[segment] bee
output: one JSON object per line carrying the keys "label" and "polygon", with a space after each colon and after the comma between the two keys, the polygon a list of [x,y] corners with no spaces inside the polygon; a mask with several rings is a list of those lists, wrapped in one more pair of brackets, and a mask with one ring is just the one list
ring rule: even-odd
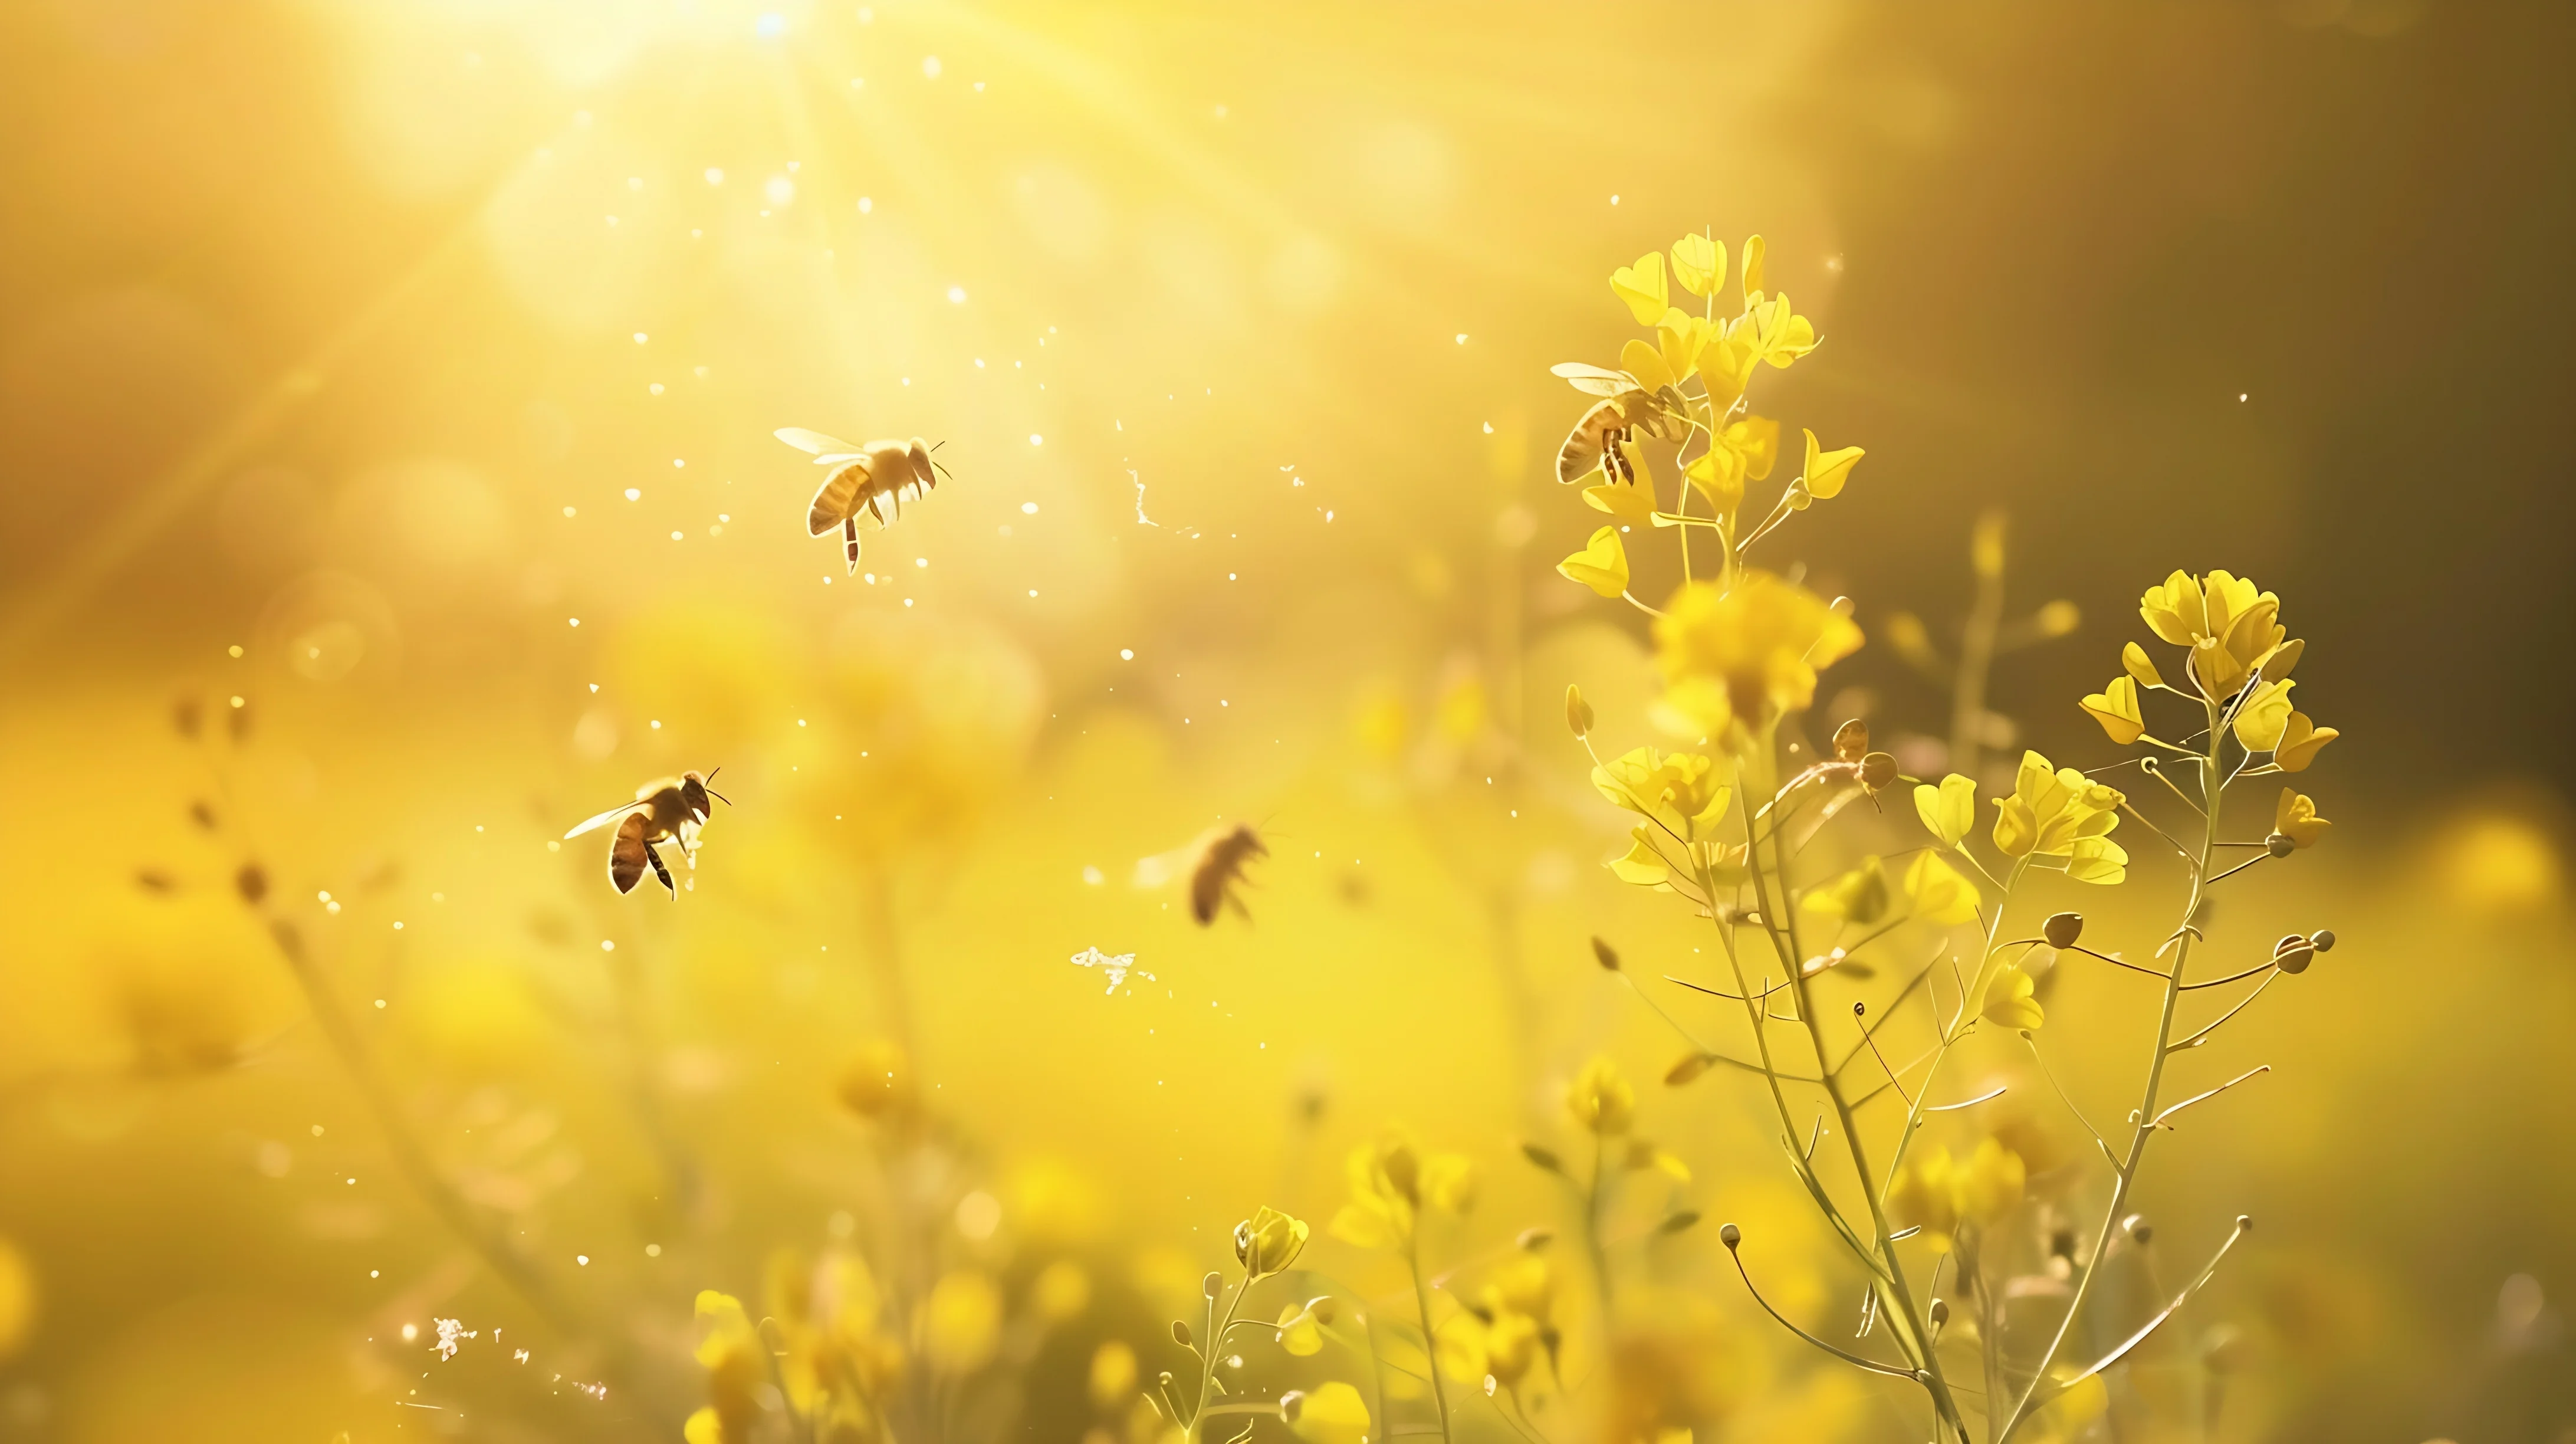
{"label": "bee", "polygon": [[1556,464],[1559,482],[1573,484],[1598,467],[1618,481],[1634,481],[1633,470],[1616,443],[1634,440],[1639,435],[1676,443],[1686,439],[1692,426],[1688,404],[1676,388],[1668,385],[1651,392],[1628,373],[1568,362],[1550,368],[1581,391],[1603,398],[1579,419],[1560,448]]}
{"label": "bee", "polygon": [[730,802],[708,786],[716,772],[702,776],[692,770],[677,778],[664,778],[642,785],[632,802],[590,818],[564,834],[566,841],[615,822],[616,826],[608,857],[609,880],[621,895],[633,891],[647,865],[676,900],[677,887],[655,844],[675,842],[692,870],[698,835],[711,814],[711,799]]}
{"label": "bee", "polygon": [[1229,905],[1248,920],[1250,915],[1236,888],[1245,880],[1245,867],[1252,858],[1267,856],[1267,848],[1252,825],[1240,823],[1213,827],[1177,850],[1138,861],[1133,880],[1138,887],[1154,887],[1181,876],[1187,876],[1192,917],[1203,927],[1212,925],[1221,909]]}
{"label": "bee", "polygon": [[863,521],[869,530],[882,529],[889,521],[883,503],[892,502],[898,518],[902,501],[919,498],[935,486],[946,468],[931,455],[937,449],[916,436],[908,442],[886,438],[855,446],[825,434],[791,426],[774,432],[778,439],[815,456],[815,464],[831,468],[809,505],[809,534],[820,538],[837,528],[843,532],[849,573],[857,573],[861,551],[859,534]]}

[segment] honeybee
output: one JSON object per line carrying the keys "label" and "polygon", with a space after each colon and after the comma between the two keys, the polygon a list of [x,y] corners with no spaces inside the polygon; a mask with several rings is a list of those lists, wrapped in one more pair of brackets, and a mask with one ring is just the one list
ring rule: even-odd
{"label": "honeybee", "polygon": [[1650,392],[1636,378],[1624,372],[1568,362],[1550,368],[1581,391],[1603,398],[1579,419],[1560,448],[1556,466],[1559,482],[1572,484],[1598,467],[1620,481],[1634,481],[1631,467],[1615,443],[1632,440],[1641,435],[1674,443],[1687,439],[1691,426],[1688,404],[1677,389],[1668,385]]}
{"label": "honeybee", "polygon": [[691,770],[678,777],[650,781],[637,790],[635,801],[590,818],[564,834],[566,841],[614,822],[616,826],[608,857],[609,880],[621,895],[633,891],[647,865],[675,899],[677,888],[655,845],[659,843],[677,843],[689,867],[694,868],[694,853],[701,828],[711,816],[711,799],[729,802],[709,787],[714,771],[703,777]]}
{"label": "honeybee", "polygon": [[908,442],[883,438],[857,447],[829,435],[792,426],[773,433],[789,445],[815,455],[815,465],[831,468],[809,505],[809,535],[820,537],[839,527],[844,535],[849,573],[857,573],[861,551],[859,532],[864,521],[869,530],[881,529],[889,520],[882,504],[891,500],[898,518],[902,501],[924,495],[947,469],[932,458],[934,448],[916,436]]}
{"label": "honeybee", "polygon": [[1250,914],[1235,887],[1245,880],[1245,867],[1252,858],[1267,856],[1267,849],[1253,826],[1240,823],[1213,827],[1177,850],[1138,861],[1133,880],[1138,887],[1154,887],[1180,876],[1187,876],[1192,916],[1201,927],[1212,925],[1221,909],[1229,905],[1248,921]]}

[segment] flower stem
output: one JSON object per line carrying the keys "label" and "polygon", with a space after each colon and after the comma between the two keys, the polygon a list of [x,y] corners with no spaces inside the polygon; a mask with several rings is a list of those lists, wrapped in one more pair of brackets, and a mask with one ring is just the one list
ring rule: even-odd
{"label": "flower stem", "polygon": [[[1429,1293],[1420,1267],[1418,1236],[1413,1230],[1407,1230],[1407,1260],[1411,1277],[1442,1441],[1447,1444],[1451,1436],[1450,1414],[1432,1326]],[[1418,1229],[1418,1214],[1415,1223]]]}

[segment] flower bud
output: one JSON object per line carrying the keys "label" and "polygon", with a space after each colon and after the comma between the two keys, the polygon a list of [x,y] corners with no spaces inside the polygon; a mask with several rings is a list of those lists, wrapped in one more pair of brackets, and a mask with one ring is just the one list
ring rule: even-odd
{"label": "flower bud", "polygon": [[1566,690],[1565,702],[1567,722],[1572,733],[1579,739],[1586,737],[1596,721],[1594,710],[1582,696],[1577,686],[1569,684]]}
{"label": "flower bud", "polygon": [[1856,718],[1844,722],[1833,735],[1832,744],[1837,760],[1847,763],[1858,763],[1869,752],[1870,732],[1865,722]]}
{"label": "flower bud", "polygon": [[2302,935],[2288,933],[2276,943],[2272,960],[2274,966],[2286,973],[2296,975],[2304,972],[2313,960],[2315,951],[2308,939]]}
{"label": "flower bud", "polygon": [[1729,1222],[1721,1225],[1719,1236],[1721,1243],[1732,1251],[1740,1245],[1741,1231],[1735,1223]]}
{"label": "flower bud", "polygon": [[2131,1214],[2123,1220],[2122,1227],[2138,1245],[2145,1246],[2151,1243],[2154,1231],[2151,1223],[2141,1215]]}
{"label": "flower bud", "polygon": [[1937,1330],[1946,1326],[1951,1314],[1951,1309],[1946,1299],[1936,1298],[1931,1301],[1928,1311],[1928,1317],[1932,1327]]}
{"label": "flower bud", "polygon": [[1252,1219],[1239,1223],[1235,1232],[1236,1255],[1246,1268],[1249,1279],[1256,1279],[1283,1271],[1291,1265],[1302,1251],[1309,1237],[1309,1226],[1303,1221],[1265,1206],[1260,1208]]}
{"label": "flower bud", "polygon": [[1170,1331],[1176,1343],[1184,1347],[1189,1347],[1192,1343],[1192,1332],[1185,1321],[1176,1319],[1171,1322]]}
{"label": "flower bud", "polygon": [[1223,1279],[1219,1273],[1212,1271],[1204,1276],[1202,1283],[1204,1297],[1213,1300],[1221,1294],[1223,1289]]}
{"label": "flower bud", "polygon": [[263,901],[268,889],[268,881],[264,870],[254,863],[243,865],[236,874],[235,885],[238,893],[247,904],[257,906]]}
{"label": "flower bud", "polygon": [[1515,1246],[1523,1251],[1536,1252],[1544,1249],[1554,1239],[1554,1230],[1544,1227],[1532,1227],[1521,1232],[1515,1239]]}
{"label": "flower bud", "polygon": [[1600,967],[1607,971],[1615,972],[1620,971],[1620,960],[1616,951],[1597,935],[1591,938],[1591,946],[1595,957]]}
{"label": "flower bud", "polygon": [[1418,1204],[1420,1193],[1420,1165],[1418,1156],[1410,1142],[1396,1141],[1381,1149],[1381,1166],[1389,1184],[1407,1203]]}
{"label": "flower bud", "polygon": [[1685,1210],[1666,1217],[1656,1228],[1659,1233],[1667,1235],[1677,1234],[1693,1227],[1701,1218],[1701,1213],[1691,1210]]}
{"label": "flower bud", "polygon": [[2320,929],[2309,935],[2308,942],[2316,952],[2322,953],[2332,951],[2337,938],[2331,930]]}
{"label": "flower bud", "polygon": [[2084,918],[2080,913],[2061,912],[2049,916],[2042,925],[2043,937],[2050,947],[2061,949],[2072,948],[2080,940],[2084,927]]}
{"label": "flower bud", "polygon": [[1711,1060],[1708,1054],[1694,1052],[1684,1056],[1667,1071],[1664,1080],[1667,1086],[1683,1086],[1699,1077],[1707,1068]]}
{"label": "flower bud", "polygon": [[1522,1153],[1533,1165],[1550,1172],[1563,1174],[1563,1164],[1556,1153],[1537,1143],[1525,1142],[1521,1146]]}
{"label": "flower bud", "polygon": [[1896,758],[1890,753],[1880,751],[1867,753],[1860,761],[1860,779],[1864,787],[1872,792],[1883,791],[1898,780],[1900,769]]}
{"label": "flower bud", "polygon": [[2285,833],[2275,832],[2268,835],[2265,841],[2265,847],[2270,856],[2276,859],[2288,858],[2297,846],[2295,839]]}

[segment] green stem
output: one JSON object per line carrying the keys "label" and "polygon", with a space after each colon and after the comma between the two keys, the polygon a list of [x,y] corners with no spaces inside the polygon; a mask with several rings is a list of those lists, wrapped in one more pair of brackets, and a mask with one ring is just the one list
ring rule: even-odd
{"label": "green stem", "polygon": [[2205,700],[2209,721],[2209,752],[2201,759],[2205,830],[2201,850],[2192,867],[2192,881],[2182,926],[2173,935],[2173,959],[2141,1101],[2133,1122],[2133,1136],[2124,1161],[2117,1168],[2114,1187],[2087,1261],[2065,1313],[2046,1351],[2040,1356],[2032,1376],[1995,1438],[1995,1444],[2006,1444],[2029,1415],[2040,1390],[2050,1382],[2050,1370],[2072,1334],[2130,1194],[2148,1143],[2156,1131],[2153,1120],[2181,996],[2192,934],[2188,925],[2198,914],[2207,890],[2209,860],[2219,845],[2218,830],[2224,786],[2220,781],[2223,732],[2217,703]]}
{"label": "green stem", "polygon": [[1420,1267],[1418,1235],[1414,1228],[1407,1228],[1407,1256],[1442,1440],[1447,1444],[1451,1430],[1449,1410],[1433,1332],[1428,1290]]}
{"label": "green stem", "polygon": [[1207,1309],[1208,1331],[1202,1356],[1202,1379],[1196,1402],[1187,1425],[1186,1439],[1192,1444],[1201,1444],[1203,1422],[1209,1416],[1211,1396],[1215,1385],[1214,1375],[1224,1346],[1223,1342],[1252,1283],[1249,1267],[1229,1303],[1222,1323],[1217,1322],[1215,1300],[1210,1298]]}

